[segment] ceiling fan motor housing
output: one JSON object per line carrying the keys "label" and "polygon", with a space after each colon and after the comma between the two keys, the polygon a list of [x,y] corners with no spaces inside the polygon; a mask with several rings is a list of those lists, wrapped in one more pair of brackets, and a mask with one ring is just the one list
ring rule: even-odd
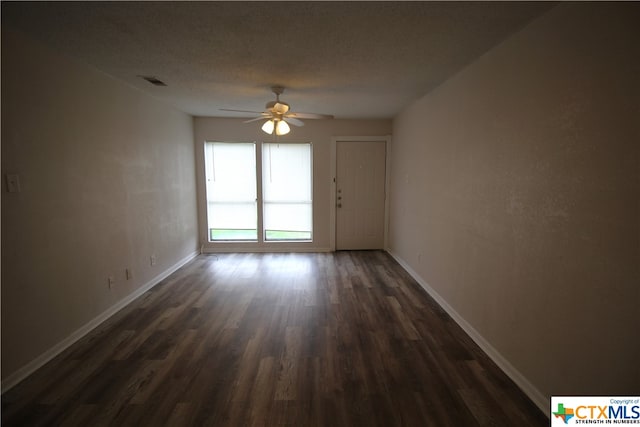
{"label": "ceiling fan motor housing", "polygon": [[271,101],[266,104],[266,109],[276,114],[284,114],[288,112],[290,107],[289,104],[278,100],[276,101]]}

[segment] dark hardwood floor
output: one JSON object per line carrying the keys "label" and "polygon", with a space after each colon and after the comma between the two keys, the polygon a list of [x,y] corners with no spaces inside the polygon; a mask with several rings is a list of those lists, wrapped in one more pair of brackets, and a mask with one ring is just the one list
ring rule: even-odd
{"label": "dark hardwood floor", "polygon": [[329,254],[227,254],[200,256],[138,299],[2,397],[2,426],[163,426],[454,426],[547,426],[549,421],[389,255],[378,250]]}

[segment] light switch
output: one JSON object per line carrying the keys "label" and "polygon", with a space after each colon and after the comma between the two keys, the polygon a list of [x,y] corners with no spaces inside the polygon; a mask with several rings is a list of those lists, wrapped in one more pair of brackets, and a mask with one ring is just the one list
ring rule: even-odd
{"label": "light switch", "polygon": [[19,192],[21,191],[20,184],[19,175],[17,174],[7,174],[6,176],[7,188],[8,192],[12,193]]}

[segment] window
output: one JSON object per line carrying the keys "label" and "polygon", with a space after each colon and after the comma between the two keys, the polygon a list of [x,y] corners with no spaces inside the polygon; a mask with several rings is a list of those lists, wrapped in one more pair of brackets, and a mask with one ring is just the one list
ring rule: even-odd
{"label": "window", "polygon": [[310,143],[292,144],[264,143],[262,156],[263,172],[262,188],[263,186],[264,241],[287,240],[312,240],[312,160]]}
{"label": "window", "polygon": [[[208,236],[209,241],[312,241],[312,143],[261,143],[261,150],[257,152],[255,143],[208,142],[205,145],[205,166]],[[263,174],[258,174],[256,154],[260,154]],[[257,197],[257,188],[262,188],[262,198]],[[258,234],[258,224],[262,224],[262,234]],[[262,203],[262,209],[258,209],[258,203]]]}
{"label": "window", "polygon": [[205,144],[205,164],[208,230],[210,241],[223,240],[227,241],[242,240],[249,240],[256,241],[258,237],[257,228],[257,218],[256,151],[254,143],[226,143],[214,142]]}

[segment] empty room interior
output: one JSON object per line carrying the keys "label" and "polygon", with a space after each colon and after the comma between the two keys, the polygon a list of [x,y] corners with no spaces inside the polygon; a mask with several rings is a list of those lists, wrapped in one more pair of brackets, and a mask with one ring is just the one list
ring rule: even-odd
{"label": "empty room interior", "polygon": [[3,425],[424,426],[545,426],[551,421],[550,396],[640,396],[640,2],[251,2],[2,2],[2,117],[1,332],[2,421]]}

